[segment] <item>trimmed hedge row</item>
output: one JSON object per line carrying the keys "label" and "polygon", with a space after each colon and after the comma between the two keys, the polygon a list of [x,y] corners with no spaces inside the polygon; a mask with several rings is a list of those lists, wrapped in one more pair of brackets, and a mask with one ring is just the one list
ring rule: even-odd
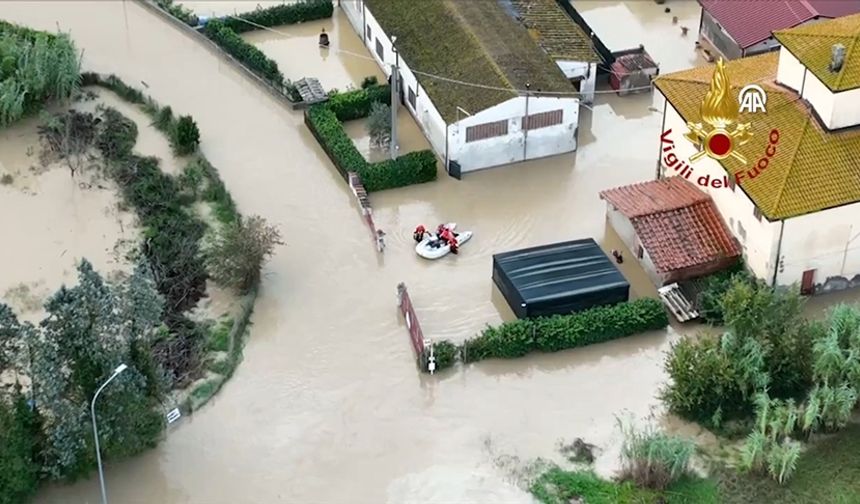
{"label": "trimmed hedge row", "polygon": [[224,22],[218,19],[214,19],[207,22],[203,29],[203,33],[220,47],[256,74],[280,89],[284,89],[284,77],[275,61],[269,58],[259,49],[247,42]]}
{"label": "trimmed hedge row", "polygon": [[523,356],[533,351],[552,352],[594,344],[632,335],[637,333],[665,328],[670,323],[661,302],[652,298],[643,298],[610,306],[598,307],[566,315],[517,320],[494,327],[489,326],[478,336],[467,340],[459,347],[446,340],[434,343],[437,360],[437,371],[452,366],[458,358],[467,363],[492,358],[514,358]]}
{"label": "trimmed hedge row", "polygon": [[313,106],[305,113],[305,122],[343,176],[352,171],[357,172],[368,192],[378,191],[432,181],[436,179],[437,162],[434,152],[427,150],[409,153],[392,160],[388,160],[377,163],[368,163],[344,129],[341,121],[362,118],[367,116],[374,101],[385,101],[390,95],[388,86],[374,86],[369,88],[335,95],[326,103]]}
{"label": "trimmed hedge row", "polygon": [[302,0],[298,2],[279,5],[263,9],[259,9],[239,14],[235,16],[251,22],[249,23],[230,17],[224,20],[225,25],[236,33],[251,31],[258,29],[256,25],[268,27],[298,23],[332,17],[334,8],[331,0]]}
{"label": "trimmed hedge row", "polygon": [[598,307],[568,315],[560,315],[508,322],[496,327],[488,327],[478,336],[464,342],[462,351],[464,362],[472,362],[490,358],[513,358],[523,356],[533,351],[551,352],[603,342],[642,332],[666,327],[669,321],[661,302],[652,298],[643,298],[610,306]]}
{"label": "trimmed hedge row", "polygon": [[326,105],[335,115],[339,121],[344,122],[352,120],[364,118],[370,115],[372,104],[376,102],[383,103],[390,106],[391,92],[389,85],[372,85],[362,89],[343,93],[338,93],[331,96]]}

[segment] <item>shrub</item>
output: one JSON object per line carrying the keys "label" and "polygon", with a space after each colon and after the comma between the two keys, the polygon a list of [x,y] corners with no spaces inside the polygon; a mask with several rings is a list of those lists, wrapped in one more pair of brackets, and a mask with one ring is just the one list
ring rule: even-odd
{"label": "shrub", "polygon": [[174,0],[155,0],[158,6],[186,24],[192,27],[198,25],[198,19],[192,10],[182,5],[174,3]]}
{"label": "shrub", "polygon": [[173,114],[171,106],[166,106],[159,109],[155,114],[153,125],[160,131],[169,135],[174,125],[175,120]]}
{"label": "shrub", "polygon": [[387,84],[382,86],[373,86],[349,92],[333,94],[325,104],[321,105],[330,109],[339,121],[344,122],[368,117],[371,114],[373,103],[383,103],[390,106],[390,88]]}
{"label": "shrub", "polygon": [[209,248],[207,256],[207,264],[212,277],[219,285],[235,289],[241,293],[247,292],[258,283],[264,262],[273,254],[275,246],[282,244],[277,228],[269,225],[262,217],[252,216],[224,227]]}
{"label": "shrub", "polygon": [[744,281],[755,282],[754,278],[746,271],[743,262],[739,261],[735,266],[708,276],[696,281],[702,283],[697,301],[698,310],[703,320],[711,325],[724,325],[722,301],[724,295],[735,281]]}
{"label": "shrub", "polygon": [[368,119],[367,127],[372,145],[376,147],[385,148],[389,146],[391,142],[391,133],[392,123],[391,110],[389,106],[381,103],[373,103],[371,113]]}
{"label": "shrub", "polygon": [[621,451],[622,470],[621,479],[634,481],[639,487],[663,490],[688,472],[691,458],[696,448],[692,441],[667,434],[656,429],[650,425],[641,430],[636,428],[631,421],[625,422],[618,418],[618,424],[623,440]]}
{"label": "shrub", "polygon": [[766,472],[775,480],[781,484],[788,480],[795,470],[800,453],[800,444],[789,437],[799,428],[801,412],[792,398],[785,401],[772,399],[765,393],[758,393],[755,398],[756,427],[749,435],[741,451],[741,468],[748,471]]}
{"label": "shrub", "polygon": [[243,39],[222,21],[214,19],[207,22],[203,30],[204,34],[228,53],[253,72],[279,89],[283,89],[284,83],[284,78],[276,63],[254,46]]}
{"label": "shrub", "polygon": [[283,4],[238,14],[236,17],[249,21],[249,23],[230,17],[224,20],[225,25],[237,33],[256,30],[261,26],[268,27],[298,23],[332,17],[333,11],[333,4],[331,0],[301,0],[297,2]]}
{"label": "shrub", "polygon": [[14,177],[10,174],[6,173],[8,174],[3,174],[0,178],[0,185],[11,185],[14,181]]}
{"label": "shrub", "polygon": [[363,79],[361,84],[361,88],[364,89],[377,86],[379,85],[378,78],[374,75],[372,76],[368,76]]}
{"label": "shrub", "polygon": [[672,412],[682,417],[699,422],[711,427],[719,427],[723,421],[748,416],[751,410],[749,387],[739,375],[736,364],[731,355],[723,349],[720,338],[704,335],[696,339],[684,338],[671,346],[664,367],[671,380],[661,391],[661,397]]}
{"label": "shrub", "polygon": [[448,368],[455,364],[460,349],[453,343],[447,340],[434,341],[432,345],[433,350],[433,354],[436,360],[436,371]]}
{"label": "shrub", "polygon": [[611,340],[641,332],[664,328],[668,323],[668,318],[660,302],[651,298],[644,298],[611,306],[598,307],[571,314],[533,319],[526,319],[505,323],[497,327],[488,327],[478,336],[464,342],[463,358],[467,363],[489,358],[509,358],[522,356],[532,351],[552,352]]}
{"label": "shrub", "polygon": [[199,144],[200,137],[198,128],[192,117],[186,115],[179,118],[171,132],[170,138],[171,144],[175,154],[181,156],[191,154],[196,151]]}
{"label": "shrub", "polygon": [[137,127],[135,122],[125,117],[116,110],[112,108],[108,108],[103,112],[101,127],[96,142],[97,147],[105,158],[109,160],[117,160],[126,157],[130,155],[137,139],[138,133]]}

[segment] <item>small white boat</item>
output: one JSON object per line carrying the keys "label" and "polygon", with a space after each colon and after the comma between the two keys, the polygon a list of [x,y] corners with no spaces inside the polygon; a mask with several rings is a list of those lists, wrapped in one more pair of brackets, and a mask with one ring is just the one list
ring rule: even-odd
{"label": "small white boat", "polygon": [[[416,253],[420,256],[426,259],[438,259],[446,255],[450,252],[450,245],[446,242],[440,243],[435,233],[425,233],[424,239],[416,245]],[[472,237],[472,231],[466,231],[459,233],[455,233],[458,249]],[[450,223],[445,226],[453,232],[456,227],[456,223]]]}

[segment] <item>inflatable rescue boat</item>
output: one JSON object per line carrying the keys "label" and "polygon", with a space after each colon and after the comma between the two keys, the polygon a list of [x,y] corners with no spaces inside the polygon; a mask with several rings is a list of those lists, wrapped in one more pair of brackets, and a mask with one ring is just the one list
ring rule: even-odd
{"label": "inflatable rescue boat", "polygon": [[[415,247],[416,253],[423,258],[432,260],[441,258],[450,253],[450,244],[440,239],[435,233],[425,232],[424,237]],[[472,237],[472,231],[455,232],[456,223],[448,223],[445,227],[454,233],[457,243],[458,249]]]}

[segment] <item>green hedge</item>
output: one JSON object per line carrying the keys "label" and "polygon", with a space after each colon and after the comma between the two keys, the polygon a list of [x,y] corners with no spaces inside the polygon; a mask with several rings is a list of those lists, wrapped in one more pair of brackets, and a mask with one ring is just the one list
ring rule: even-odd
{"label": "green hedge", "polygon": [[391,91],[389,85],[376,85],[354,91],[339,93],[332,95],[326,105],[336,116],[339,121],[343,122],[368,117],[371,111],[371,107],[374,102],[380,102],[390,106]]}
{"label": "green hedge", "polygon": [[465,362],[472,362],[490,358],[513,358],[523,356],[533,351],[552,352],[611,340],[646,331],[664,328],[668,325],[668,318],[660,301],[652,298],[645,298],[609,306],[595,308],[571,314],[533,319],[526,319],[505,323],[497,327],[488,327],[478,336],[464,342],[462,354]]}
{"label": "green hedge", "polygon": [[436,179],[437,161],[432,151],[427,150],[409,153],[392,160],[388,160],[377,163],[368,163],[343,128],[342,121],[366,117],[369,113],[371,104],[375,101],[385,101],[389,96],[388,86],[378,86],[335,95],[326,103],[313,106],[305,114],[306,123],[343,176],[348,172],[353,171],[359,174],[367,191],[371,192],[432,181]]}
{"label": "green hedge", "polygon": [[284,78],[278,67],[276,62],[269,58],[260,50],[246,41],[222,21],[215,18],[207,22],[202,32],[220,47],[257,75],[266,80],[280,89],[284,89]]}
{"label": "green hedge", "polygon": [[298,23],[332,17],[334,8],[331,0],[302,0],[298,2],[279,5],[263,9],[259,9],[239,14],[235,16],[251,22],[247,23],[229,16],[224,20],[224,24],[235,32],[240,33],[259,29],[258,25],[268,27]]}

